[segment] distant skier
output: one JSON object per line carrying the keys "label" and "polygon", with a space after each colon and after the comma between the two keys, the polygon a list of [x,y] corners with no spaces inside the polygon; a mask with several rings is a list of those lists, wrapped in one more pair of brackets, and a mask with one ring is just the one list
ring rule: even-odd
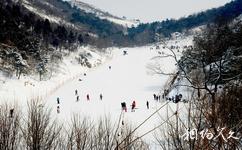
{"label": "distant skier", "polygon": [[86,73],[84,73],[84,76],[86,76]]}
{"label": "distant skier", "polygon": [[78,95],[78,90],[76,88],[75,93],[75,95]]}
{"label": "distant skier", "polygon": [[60,111],[60,106],[57,106],[57,112],[59,115]]}
{"label": "distant skier", "polygon": [[10,118],[13,118],[14,109],[10,109]]}
{"label": "distant skier", "polygon": [[103,98],[103,95],[101,93],[100,95],[100,100],[104,99]]}
{"label": "distant skier", "polygon": [[131,107],[131,112],[134,112],[135,111],[136,103],[137,102],[133,101]]}
{"label": "distant skier", "polygon": [[161,98],[160,94],[158,97],[159,103],[161,99]]}
{"label": "distant skier", "polygon": [[153,94],[154,100],[156,100],[156,94]]}
{"label": "distant skier", "polygon": [[149,109],[149,101],[146,102],[147,109]]}
{"label": "distant skier", "polygon": [[175,95],[175,98],[173,102],[176,103],[180,102],[179,101],[179,95]]}
{"label": "distant skier", "polygon": [[164,96],[167,96],[169,94],[169,90],[167,89],[165,89],[164,92]]}
{"label": "distant skier", "polygon": [[87,96],[86,95],[88,102],[90,99],[90,97],[88,93]]}
{"label": "distant skier", "polygon": [[174,103],[174,96],[172,96],[171,99]]}
{"label": "distant skier", "polygon": [[111,70],[111,66],[109,66],[109,70]]}
{"label": "distant skier", "polygon": [[123,55],[127,55],[127,51],[125,49],[123,52]]}
{"label": "distant skier", "polygon": [[76,102],[80,101],[79,100],[79,96],[76,97]]}
{"label": "distant skier", "polygon": [[58,96],[57,99],[57,104],[60,104],[60,100]]}
{"label": "distant skier", "polygon": [[126,103],[124,102],[122,102],[121,105],[123,111],[127,112],[127,110]]}

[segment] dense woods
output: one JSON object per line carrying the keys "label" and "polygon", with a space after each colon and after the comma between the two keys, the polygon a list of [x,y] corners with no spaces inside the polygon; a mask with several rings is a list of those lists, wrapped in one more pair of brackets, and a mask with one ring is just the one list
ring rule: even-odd
{"label": "dense woods", "polygon": [[[177,20],[173,19],[167,19],[163,21],[159,22],[159,21],[151,23],[143,24],[141,24],[137,27],[129,28],[128,30],[131,38],[135,39],[134,40],[139,38],[139,35],[143,35],[145,32],[147,36],[148,35],[152,35],[153,39],[154,39],[156,33],[160,34],[165,37],[170,37],[171,33],[176,32],[182,32],[198,26],[205,25],[209,23],[216,22],[221,22],[221,20],[226,21],[230,21],[239,16],[242,12],[242,1],[240,0],[235,0],[221,7],[208,10],[198,13],[189,15],[189,16],[181,18]],[[148,42],[155,41],[150,38],[146,38],[150,40],[146,40],[145,42]],[[148,31],[149,34],[147,34]]]}

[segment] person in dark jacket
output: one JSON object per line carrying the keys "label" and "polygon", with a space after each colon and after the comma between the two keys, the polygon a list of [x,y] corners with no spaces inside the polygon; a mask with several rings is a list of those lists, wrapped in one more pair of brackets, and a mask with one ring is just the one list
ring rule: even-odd
{"label": "person in dark jacket", "polygon": [[146,102],[147,109],[149,109],[149,101]]}
{"label": "person in dark jacket", "polygon": [[12,118],[13,117],[14,109],[10,109],[10,118]]}
{"label": "person in dark jacket", "polygon": [[57,104],[60,104],[60,100],[58,96],[57,99]]}
{"label": "person in dark jacket", "polygon": [[153,94],[154,100],[156,100],[156,94]]}
{"label": "person in dark jacket", "polygon": [[90,98],[89,94],[87,94],[87,95],[87,99],[89,102]]}
{"label": "person in dark jacket", "polygon": [[59,115],[60,111],[60,106],[57,106],[57,112]]}
{"label": "person in dark jacket", "polygon": [[126,102],[125,104],[125,102],[122,102],[121,105],[122,110],[126,112],[127,112]]}

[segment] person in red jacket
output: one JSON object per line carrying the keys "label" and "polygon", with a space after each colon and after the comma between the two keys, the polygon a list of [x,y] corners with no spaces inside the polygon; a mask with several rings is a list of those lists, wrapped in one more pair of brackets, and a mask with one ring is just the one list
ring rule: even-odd
{"label": "person in red jacket", "polygon": [[131,107],[131,111],[134,112],[136,110],[134,110],[136,106],[136,103],[137,102],[133,101]]}

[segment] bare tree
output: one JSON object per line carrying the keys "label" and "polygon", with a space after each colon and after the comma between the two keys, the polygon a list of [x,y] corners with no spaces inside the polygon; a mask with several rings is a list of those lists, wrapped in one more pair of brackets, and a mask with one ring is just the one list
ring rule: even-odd
{"label": "bare tree", "polygon": [[69,128],[66,133],[67,133],[67,137],[66,142],[67,140],[67,146],[66,144],[67,149],[72,150],[70,149],[86,150],[91,148],[94,142],[93,133],[94,127],[91,121],[86,118],[82,118],[81,120],[81,117],[77,115],[74,115],[72,119],[70,130]]}
{"label": "bare tree", "polygon": [[15,150],[19,147],[18,146],[20,143],[21,136],[20,135],[20,113],[17,106],[11,107],[11,106],[7,104],[4,104],[0,106],[0,149],[3,150]]}
{"label": "bare tree", "polygon": [[56,121],[52,120],[51,115],[51,111],[43,106],[45,105],[41,103],[40,99],[34,99],[28,103],[27,118],[24,118],[23,123],[21,127],[23,138],[23,144],[26,150],[27,149],[41,150],[43,149],[50,150],[57,149],[58,143],[58,141],[57,141],[61,131],[61,127],[58,125]]}
{"label": "bare tree", "polygon": [[[176,120],[169,120],[168,125],[168,131],[162,135],[160,134],[155,137],[163,149],[241,149],[241,126],[242,119],[239,114],[240,114],[241,103],[239,91],[241,90],[242,82],[241,83],[242,73],[240,69],[242,59],[241,59],[239,50],[242,47],[236,47],[236,41],[230,42],[230,40],[235,40],[237,37],[235,28],[230,29],[226,26],[216,28],[216,27],[195,38],[195,45],[183,52],[183,55],[180,60],[179,58],[173,50],[167,46],[165,46],[170,52],[170,54],[163,57],[173,57],[177,65],[178,74],[169,74],[165,72],[158,66],[152,68],[155,73],[166,75],[172,75],[171,82],[169,83],[174,83],[173,80],[183,79],[183,81],[173,86],[174,87],[184,87],[189,88],[189,104],[187,108],[187,119],[177,116]],[[188,137],[184,143],[184,137],[177,136],[182,133],[187,133]],[[194,138],[195,137],[190,137],[191,131],[195,134],[202,133]],[[227,137],[216,136],[223,134]],[[222,36],[224,39],[218,38]],[[163,45],[167,45],[164,41]],[[232,137],[236,135],[239,137]],[[233,33],[227,30],[233,31]]]}

